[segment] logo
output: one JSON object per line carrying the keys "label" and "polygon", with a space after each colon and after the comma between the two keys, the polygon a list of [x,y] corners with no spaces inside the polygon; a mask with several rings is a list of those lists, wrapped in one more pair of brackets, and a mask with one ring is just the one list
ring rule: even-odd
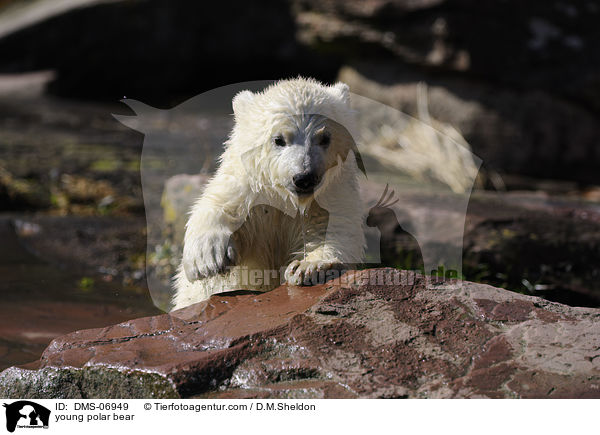
{"label": "logo", "polygon": [[[270,290],[285,282],[308,285],[339,277],[344,270],[390,266],[424,276],[427,288],[457,290],[461,285],[464,231],[469,200],[482,162],[471,150],[465,139],[450,126],[433,120],[427,110],[427,89],[422,85],[417,92],[418,119],[376,101],[347,92],[343,86],[335,85],[322,95],[328,104],[312,103],[294,112],[296,105],[272,103],[282,110],[276,112],[264,111],[254,101],[258,94],[278,86],[266,80],[229,85],[200,94],[169,110],[160,110],[131,99],[122,100],[134,112],[135,116],[113,115],[123,124],[145,134],[140,168],[147,222],[147,282],[154,301],[170,299],[173,289],[172,277],[176,274],[188,282],[200,280],[204,296],[230,290]],[[218,228],[202,234],[193,242],[181,273],[174,253],[183,251],[185,228],[188,212],[200,198],[210,176],[215,175],[224,145],[239,140],[239,152],[230,162],[237,175],[218,184],[224,189],[231,188],[235,213],[224,213],[221,206],[199,207],[203,214],[198,223],[209,217],[219,223]],[[256,249],[260,246],[274,246],[285,254],[242,259],[235,251],[246,246]],[[300,234],[302,239],[274,239],[280,233],[269,228],[285,221],[290,234]],[[259,119],[266,127],[263,133],[234,122],[245,117]],[[210,275],[222,275],[214,281],[201,281]],[[231,108],[241,113],[232,119]],[[273,94],[274,101],[281,97]]]}
{"label": "logo", "polygon": [[31,401],[18,401],[11,404],[2,404],[6,409],[6,427],[9,432],[14,432],[16,428],[48,428],[51,411],[43,406]]}

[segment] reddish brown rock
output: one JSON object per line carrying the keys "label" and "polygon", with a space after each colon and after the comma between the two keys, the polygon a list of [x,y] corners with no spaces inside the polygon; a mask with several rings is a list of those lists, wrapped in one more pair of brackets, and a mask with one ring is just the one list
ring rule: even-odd
{"label": "reddish brown rock", "polygon": [[206,301],[169,314],[132,320],[106,328],[79,331],[52,341],[34,370],[11,368],[0,374],[0,395],[12,397],[179,397],[249,398],[254,397],[388,398],[409,397],[600,397],[600,309],[570,307],[467,281],[453,288],[432,284],[419,275],[413,281],[407,273],[387,268],[350,273],[325,285],[303,288],[283,286],[266,294],[219,294]]}

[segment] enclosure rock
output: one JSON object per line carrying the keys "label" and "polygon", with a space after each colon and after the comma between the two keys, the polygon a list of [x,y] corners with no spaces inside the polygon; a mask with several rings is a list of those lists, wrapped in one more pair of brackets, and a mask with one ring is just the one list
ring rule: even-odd
{"label": "enclosure rock", "polygon": [[442,283],[393,269],[371,269],[347,274],[324,285],[313,287],[284,286],[265,294],[218,294],[209,300],[169,314],[137,319],[105,328],[78,331],[54,340],[38,361],[26,367],[6,369],[0,376],[0,395],[7,397],[164,397],[291,398],[500,397],[600,397],[600,309],[574,308],[475,283]]}

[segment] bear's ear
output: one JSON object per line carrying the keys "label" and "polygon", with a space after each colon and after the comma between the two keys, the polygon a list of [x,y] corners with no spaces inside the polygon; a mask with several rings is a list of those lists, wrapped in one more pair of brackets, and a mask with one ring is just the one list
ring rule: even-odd
{"label": "bear's ear", "polygon": [[334,95],[338,97],[341,101],[348,105],[350,97],[349,87],[346,83],[339,82],[334,85],[330,87]]}
{"label": "bear's ear", "polygon": [[242,112],[243,114],[252,103],[255,96],[251,91],[245,90],[240,92],[233,98],[232,103],[234,114],[238,117]]}

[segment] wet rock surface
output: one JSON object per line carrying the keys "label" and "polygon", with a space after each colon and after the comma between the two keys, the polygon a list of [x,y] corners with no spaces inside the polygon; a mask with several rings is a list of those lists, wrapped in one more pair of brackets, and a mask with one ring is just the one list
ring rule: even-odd
{"label": "wet rock surface", "polygon": [[428,282],[418,275],[414,280],[405,272],[389,269],[376,269],[350,273],[319,287],[282,287],[265,294],[234,293],[215,295],[209,300],[172,313],[132,320],[105,328],[78,331],[53,340],[38,362],[19,368],[12,367],[0,374],[0,395],[11,397],[206,397],[248,398],[253,397],[395,398],[402,397],[600,397],[600,309],[574,308],[467,281],[457,288]]}

